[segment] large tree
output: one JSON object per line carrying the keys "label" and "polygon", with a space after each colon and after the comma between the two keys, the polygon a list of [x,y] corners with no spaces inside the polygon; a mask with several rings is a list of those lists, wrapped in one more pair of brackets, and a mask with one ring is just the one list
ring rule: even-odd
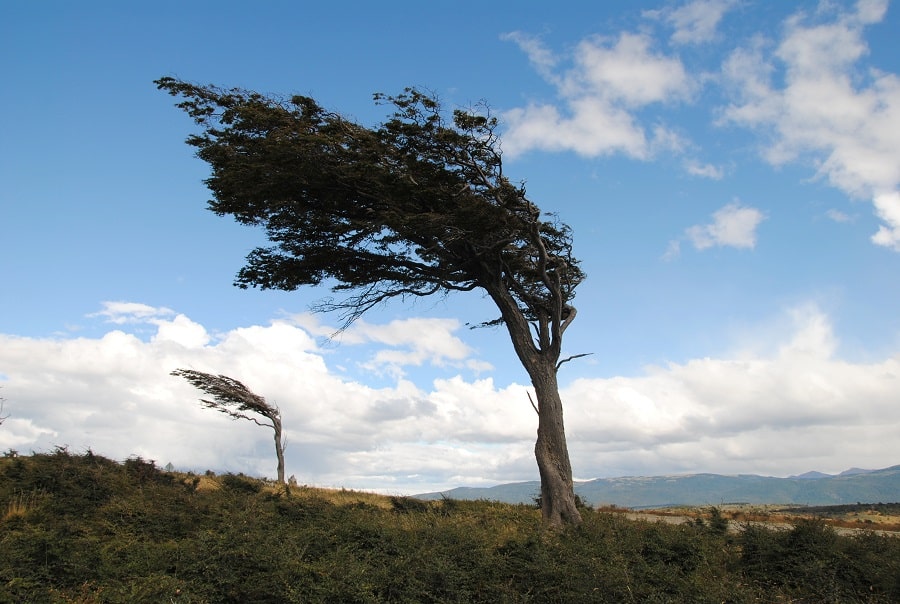
{"label": "large tree", "polygon": [[264,226],[272,246],[253,250],[236,278],[236,286],[291,290],[324,283],[346,297],[324,301],[316,309],[341,311],[345,325],[388,300],[481,289],[495,302],[500,317],[483,324],[503,324],[535,390],[539,420],[535,452],[540,474],[543,519],[552,526],[579,524],[557,380],[563,335],[577,315],[571,301],[584,275],[572,254],[571,229],[551,214],[544,214],[526,195],[525,186],[512,183],[503,173],[497,119],[484,110],[455,110],[448,117],[434,97],[412,88],[397,96],[375,95],[376,102],[393,105],[393,112],[384,124],[369,128],[323,108],[306,95],[278,98],[250,91],[198,85],[167,77],[155,81],[158,87],[181,99],[177,106],[186,111],[203,130],[186,140],[213,169],[206,183],[214,195],[208,207],[218,215],[232,215],[239,223]]}
{"label": "large tree", "polygon": [[170,374],[182,377],[194,386],[211,396],[212,400],[200,399],[204,406],[226,414],[234,419],[245,419],[262,426],[273,429],[277,462],[277,481],[285,488],[285,493],[289,494],[289,488],[285,480],[284,445],[281,414],[277,405],[269,403],[261,396],[252,392],[240,381],[224,375],[217,375],[189,369],[176,369]]}

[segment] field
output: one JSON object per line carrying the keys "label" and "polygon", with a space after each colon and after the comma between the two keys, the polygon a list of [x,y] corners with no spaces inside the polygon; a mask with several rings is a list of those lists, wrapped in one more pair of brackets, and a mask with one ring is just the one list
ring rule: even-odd
{"label": "field", "polygon": [[870,531],[880,534],[900,536],[900,503],[879,503],[867,504],[860,503],[851,505],[819,506],[798,506],[727,504],[714,508],[670,507],[628,512],[628,518],[635,520],[657,520],[676,524],[694,522],[701,520],[708,521],[713,512],[728,521],[730,529],[739,532],[746,523],[767,525],[773,528],[789,528],[801,520],[817,520],[830,527],[840,534],[851,535],[860,532]]}
{"label": "field", "polygon": [[[900,601],[900,539],[868,530],[841,536],[821,518],[791,518],[774,509],[767,518],[787,521],[783,531],[754,523],[749,510],[722,509],[693,510],[674,525],[644,513],[634,521],[626,510],[583,510],[584,525],[559,532],[545,531],[535,506],[459,500],[426,501],[348,491],[295,487],[289,497],[270,482],[239,475],[197,475],[162,471],[149,461],[133,458],[120,463],[89,453],[75,456],[62,449],[50,454],[0,457],[0,603],[205,603],[236,602],[432,603],[729,602],[887,603]],[[891,510],[874,507],[841,511],[864,521]]]}

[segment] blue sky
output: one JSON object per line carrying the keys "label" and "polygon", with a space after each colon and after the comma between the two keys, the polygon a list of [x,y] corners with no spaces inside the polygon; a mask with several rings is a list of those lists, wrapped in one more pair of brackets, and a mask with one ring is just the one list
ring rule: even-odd
{"label": "blue sky", "polygon": [[409,492],[537,478],[532,451],[536,418],[527,401],[525,377],[503,331],[466,329],[497,314],[478,294],[386,306],[333,342],[327,340],[338,319],[306,312],[324,289],[287,293],[237,290],[230,283],[248,251],[263,242],[259,233],[207,212],[206,167],[183,142],[194,126],[151,81],[162,76],[281,94],[303,93],[360,122],[374,125],[386,116],[370,95],[415,86],[432,90],[450,107],[487,102],[501,119],[506,173],[526,183],[531,199],[574,227],[576,253],[588,275],[575,301],[580,313],[564,345],[568,354],[593,353],[561,369],[575,477],[696,472],[749,472],[776,475],[900,464],[900,163],[900,8],[884,0],[834,1],[661,0],[656,2],[333,3],[7,2],[0,5],[0,57],[6,93],[0,99],[0,389],[9,418],[0,429],[0,449],[44,450],[60,444],[122,458],[137,454],[186,468],[274,473],[268,433],[201,410],[190,387],[167,375],[176,366],[228,373],[283,407],[288,435],[288,473],[309,484]]}

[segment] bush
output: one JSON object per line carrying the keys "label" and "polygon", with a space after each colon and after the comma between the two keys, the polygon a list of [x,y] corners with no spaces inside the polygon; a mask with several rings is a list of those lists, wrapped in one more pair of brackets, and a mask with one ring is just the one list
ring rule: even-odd
{"label": "bush", "polygon": [[259,493],[262,489],[261,481],[250,479],[241,474],[237,474],[228,473],[221,477],[221,483],[224,488],[237,493],[254,494]]}

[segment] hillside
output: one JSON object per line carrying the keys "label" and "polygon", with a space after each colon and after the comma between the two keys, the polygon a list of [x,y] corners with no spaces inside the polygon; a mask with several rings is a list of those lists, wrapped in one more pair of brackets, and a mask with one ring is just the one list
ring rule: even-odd
{"label": "hillside", "polygon": [[[592,505],[613,505],[638,509],[672,506],[706,506],[732,503],[802,505],[830,505],[900,501],[900,465],[872,471],[851,470],[838,475],[811,473],[789,478],[782,478],[747,475],[728,476],[712,474],[701,474],[600,479],[577,483],[576,492],[584,501]],[[513,503],[532,502],[539,492],[540,484],[535,481],[500,485],[486,488],[458,488],[443,492],[421,494],[416,497],[429,500],[446,496],[456,499],[482,499]]]}
{"label": "hillside", "polygon": [[0,457],[0,603],[333,603],[337,604],[418,603],[511,603],[732,602],[864,602],[876,604],[900,601],[900,539],[868,533],[844,538],[819,521],[804,519],[788,530],[772,531],[749,524],[739,533],[730,532],[712,509],[706,518],[678,525],[629,520],[624,513],[583,509],[584,525],[561,532],[545,532],[535,506],[448,499],[433,502],[347,491],[299,487],[288,497],[270,482],[239,475],[195,475],[160,471],[153,463],[136,457],[120,463],[89,453],[75,456],[62,449],[50,454]]}

